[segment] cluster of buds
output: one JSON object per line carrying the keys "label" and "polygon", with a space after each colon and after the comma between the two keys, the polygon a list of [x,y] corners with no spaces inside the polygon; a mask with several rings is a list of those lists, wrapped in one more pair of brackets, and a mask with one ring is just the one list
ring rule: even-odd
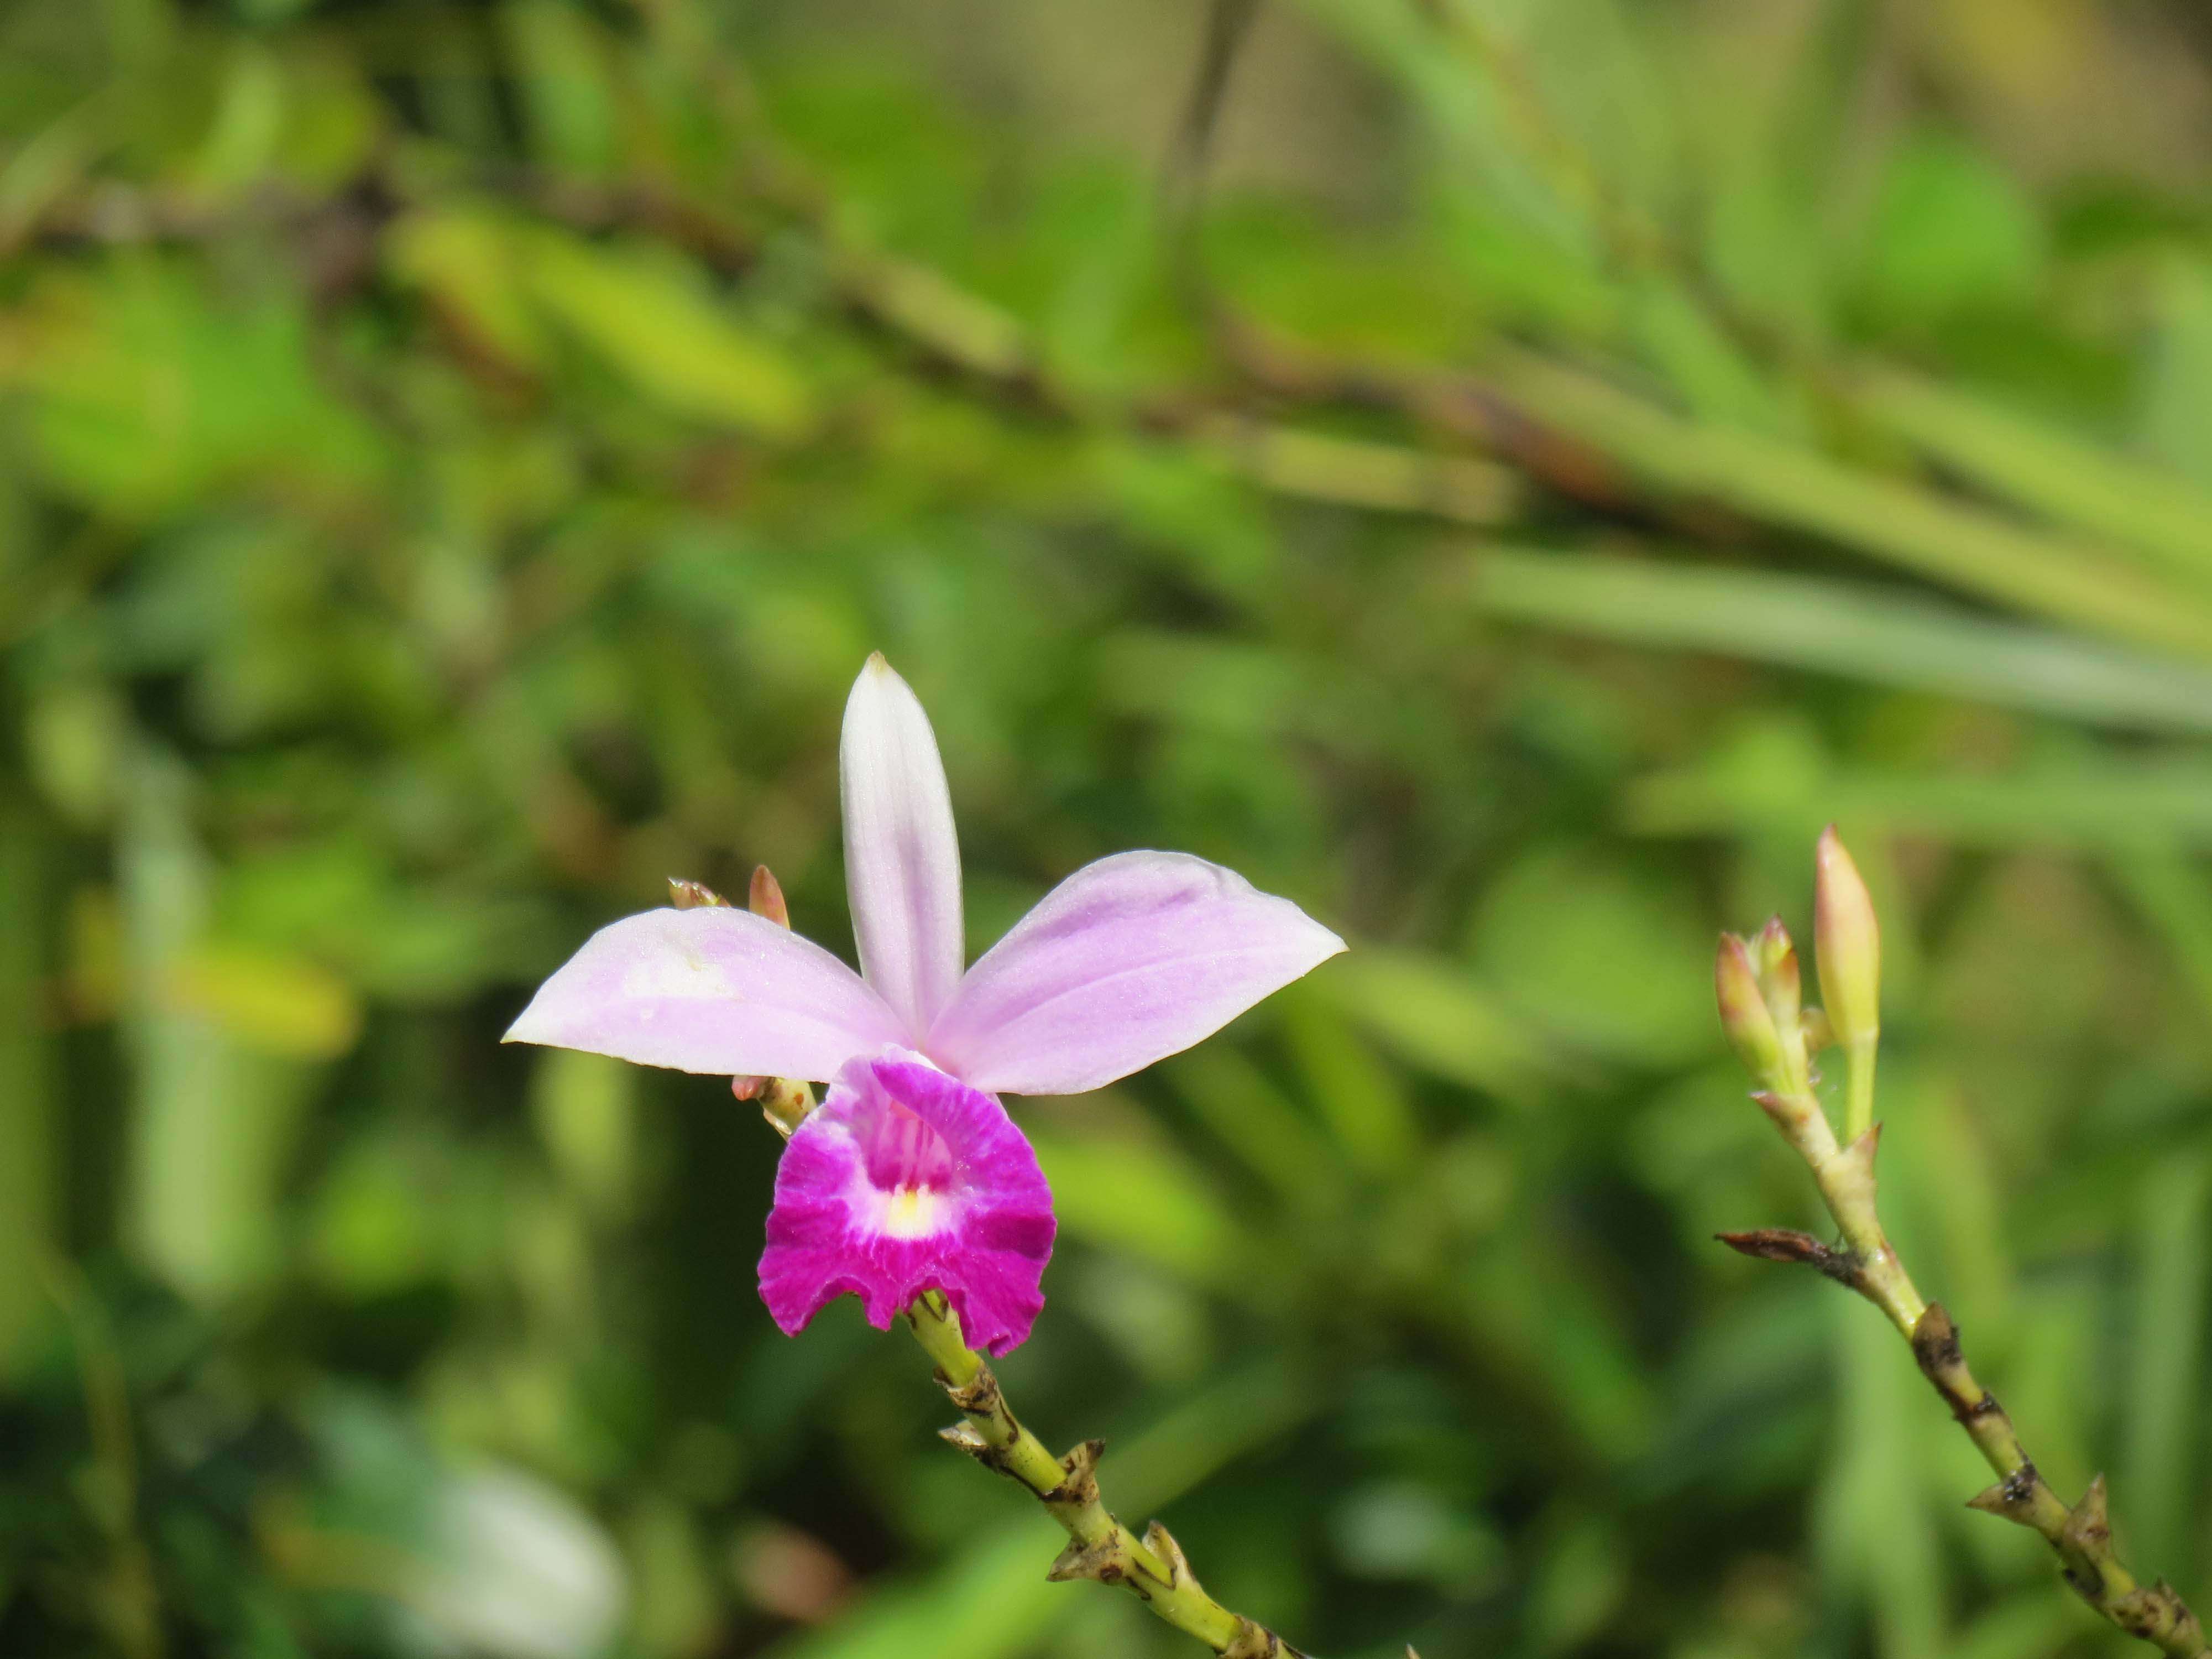
{"label": "cluster of buds", "polygon": [[[738,1100],[760,1102],[764,1120],[787,1140],[816,1105],[811,1085],[803,1081],[788,1079],[741,1075],[732,1079],[732,1091]],[[757,866],[750,879],[747,908],[751,913],[788,930],[791,926],[787,905],[779,883],[765,865]],[[696,880],[671,878],[668,884],[672,906],[678,910],[728,906],[728,901],[714,890]]]}
{"label": "cluster of buds", "polygon": [[1812,1092],[1820,1078],[1813,1058],[1832,1044],[1844,1048],[1852,1070],[1847,1133],[1854,1139],[1866,1129],[1860,1103],[1870,1112],[1873,1054],[1879,1029],[1879,934],[1871,896],[1832,825],[1820,837],[1817,856],[1814,935],[1823,1008],[1804,1006],[1799,963],[1793,942],[1778,916],[1750,939],[1723,933],[1716,961],[1716,991],[1723,1028],[1730,1045],[1759,1085],[1756,1097],[1793,1144],[1816,1164],[1834,1152],[1834,1134]]}
{"label": "cluster of buds", "polygon": [[1780,1093],[1803,1093],[1813,1081],[1810,1057],[1820,1045],[1814,1039],[1826,1033],[1820,1010],[1802,1008],[1801,971],[1792,940],[1778,915],[1750,939],[1724,933],[1716,961],[1716,991],[1724,1032],[1742,1064],[1764,1089]]}

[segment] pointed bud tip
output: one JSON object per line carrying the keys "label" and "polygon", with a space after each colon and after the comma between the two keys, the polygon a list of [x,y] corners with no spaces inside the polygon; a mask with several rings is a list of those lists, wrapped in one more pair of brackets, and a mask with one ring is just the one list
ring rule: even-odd
{"label": "pointed bud tip", "polygon": [[1715,975],[1716,1000],[1724,1035],[1742,1065],[1759,1083],[1771,1084],[1777,1077],[1784,1058],[1783,1037],[1760,984],[1747,942],[1732,934],[1723,933],[1716,953]]}
{"label": "pointed bud tip", "polygon": [[727,908],[727,901],[718,893],[701,882],[686,878],[669,878],[667,881],[672,907],[680,910],[703,908]]}
{"label": "pointed bud tip", "polygon": [[1873,1044],[1879,1032],[1880,950],[1879,927],[1869,891],[1851,856],[1832,825],[1821,836],[1816,854],[1815,935],[1817,966],[1824,1004],[1836,1041],[1848,1048]]}
{"label": "pointed bud tip", "polygon": [[791,924],[787,903],[780,884],[766,865],[756,866],[749,887],[748,907],[751,913],[763,917],[787,930]]}

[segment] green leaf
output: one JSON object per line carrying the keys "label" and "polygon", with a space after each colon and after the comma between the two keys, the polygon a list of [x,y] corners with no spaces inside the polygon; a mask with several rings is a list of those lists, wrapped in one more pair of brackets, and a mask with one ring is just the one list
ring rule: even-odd
{"label": "green leaf", "polygon": [[372,482],[380,443],[362,418],[331,394],[311,364],[307,314],[294,295],[261,292],[249,305],[220,301],[204,277],[184,263],[121,255],[88,268],[46,276],[0,325],[0,383],[32,393],[31,426],[45,471],[56,489],[103,514],[135,521],[196,506],[208,494],[255,482],[290,500],[350,495]]}
{"label": "green leaf", "polygon": [[542,368],[546,343],[542,325],[529,303],[522,274],[527,262],[517,224],[494,210],[465,205],[421,210],[400,219],[386,232],[383,251],[391,270],[401,282],[424,290],[439,310],[443,320],[489,355],[518,367]]}
{"label": "green leaf", "polygon": [[1706,1048],[1711,1036],[1710,939],[1702,920],[1680,895],[1624,868],[1617,854],[1601,848],[1559,848],[1533,850],[1500,876],[1486,894],[1475,927],[1476,963],[1504,1005],[1559,1037],[1623,1060],[1663,1065],[1686,1060]]}
{"label": "green leaf", "polygon": [[665,250],[632,245],[590,243],[548,228],[532,234],[523,246],[528,290],[544,310],[644,394],[680,413],[781,441],[803,438],[817,423],[814,399],[805,378],[784,353],[736,319],[704,289],[697,272]]}
{"label": "green leaf", "polygon": [[208,943],[180,955],[160,989],[167,1007],[207,1022],[241,1046],[258,1053],[308,1060],[333,1060],[349,1051],[359,1035],[363,1014],[350,985],[311,960],[252,947]]}
{"label": "green leaf", "polygon": [[1243,1284],[1261,1256],[1253,1242],[1224,1208],[1207,1179],[1182,1156],[1164,1146],[1093,1137],[1075,1139],[1048,1131],[1030,1135],[1052,1190],[1064,1233],[1140,1257],[1197,1283],[1223,1287]]}
{"label": "green leaf", "polygon": [[517,88],[526,115],[534,149],[541,161],[552,167],[585,173],[603,173],[616,161],[617,117],[605,40],[583,9],[563,0],[510,0],[500,15],[509,52],[518,68]]}
{"label": "green leaf", "polygon": [[1871,314],[1911,323],[1936,323],[1973,310],[2025,306],[2034,298],[2045,266],[2045,238],[2034,204],[2020,184],[1981,150],[1956,137],[1933,131],[1914,135],[1890,156],[1868,233],[1860,281]]}
{"label": "green leaf", "polygon": [[1353,951],[1329,966],[1316,985],[1356,1024],[1370,1031],[1383,1045],[1418,1066],[1510,1102],[1527,1102],[1555,1066],[1522,1023],[1460,965],[1446,958],[1370,945]]}

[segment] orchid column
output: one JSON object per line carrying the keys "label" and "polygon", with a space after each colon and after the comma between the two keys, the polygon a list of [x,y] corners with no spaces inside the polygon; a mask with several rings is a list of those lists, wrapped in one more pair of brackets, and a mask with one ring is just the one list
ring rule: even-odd
{"label": "orchid column", "polygon": [[768,1078],[788,1099],[803,1083],[830,1083],[818,1109],[791,1113],[760,1265],[760,1291],[778,1326],[795,1335],[830,1299],[851,1292],[878,1329],[907,1313],[966,1419],[955,1442],[1033,1490],[1074,1540],[1054,1574],[1125,1584],[1163,1617],[1238,1659],[1285,1650],[1273,1634],[1206,1597],[1164,1530],[1139,1540],[1103,1510],[1094,1474],[1097,1442],[1055,1460],[1016,1421],[978,1353],[1003,1354],[1030,1334],[1055,1230],[1049,1193],[1031,1148],[998,1096],[1084,1093],[1184,1049],[1345,947],[1289,901],[1260,893],[1231,871],[1183,854],[1132,851],[1100,860],[1067,878],[970,968],[965,964],[959,857],[949,792],[933,731],[914,693],[878,654],[863,669],[847,705],[840,761],[848,883],[860,971],[790,931],[757,885],[755,915],[690,889],[691,908],[655,909],[605,927],[546,981],[507,1036],[738,1079],[742,1093]]}

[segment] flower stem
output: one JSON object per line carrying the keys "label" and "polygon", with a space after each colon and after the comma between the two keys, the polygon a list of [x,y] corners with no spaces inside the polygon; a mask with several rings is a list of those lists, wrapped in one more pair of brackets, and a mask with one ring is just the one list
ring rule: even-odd
{"label": "flower stem", "polygon": [[1085,1577],[1127,1589],[1164,1621],[1200,1640],[1224,1659],[1305,1659],[1304,1656],[1265,1626],[1222,1607],[1199,1585],[1180,1547],[1157,1520],[1140,1540],[1104,1508],[1095,1473],[1104,1443],[1087,1440],[1063,1458],[1055,1456],[1014,1417],[988,1363],[965,1344],[958,1316],[939,1293],[929,1291],[907,1309],[907,1319],[918,1341],[936,1365],[937,1379],[963,1417],[961,1424],[943,1432],[951,1443],[1028,1489],[1069,1534],[1071,1542],[1048,1569],[1048,1577],[1058,1581]]}
{"label": "flower stem", "polygon": [[1846,1087],[1844,1139],[1847,1142],[1856,1141],[1873,1127],[1876,1056],[1876,1043],[1870,1036],[1845,1044]]}
{"label": "flower stem", "polygon": [[1838,1149],[1811,1095],[1771,1094],[1759,1099],[1804,1158],[1844,1241],[1838,1249],[1803,1233],[1777,1228],[1720,1237],[1744,1254],[1812,1266],[1873,1301],[1907,1340],[1920,1369],[1998,1476],[1997,1482],[1972,1500],[1972,1506],[2030,1528],[2043,1536],[2060,1559],[2063,1577],[2091,1607],[2116,1626],[2178,1659],[2200,1659],[2211,1651],[2196,1615],[2165,1580],[2142,1585],[2119,1560],[2112,1543],[2104,1478],[2099,1474],[2081,1502],[2069,1509],[2042,1479],[2008,1413],[1972,1374],[1962,1351],[1956,1325],[1941,1304],[1924,1302],[1887,1240],[1878,1214],[1875,1160],[1881,1129],[1871,1121],[1871,1054],[1863,1064],[1852,1055],[1847,1129],[1859,1122],[1863,1091],[1867,1127]]}

